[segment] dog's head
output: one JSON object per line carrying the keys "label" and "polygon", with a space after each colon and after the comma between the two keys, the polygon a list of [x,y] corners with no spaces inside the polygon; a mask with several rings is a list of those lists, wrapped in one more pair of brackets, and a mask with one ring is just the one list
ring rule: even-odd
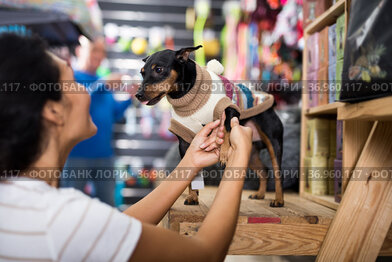
{"label": "dog's head", "polygon": [[199,45],[200,46],[183,48],[177,51],[169,50],[165,50],[157,52],[143,59],[145,63],[140,72],[143,78],[143,81],[136,94],[137,99],[142,102],[148,102],[147,105],[153,105],[157,103],[167,94],[178,90],[175,84],[182,69],[188,61],[190,53],[203,46]]}

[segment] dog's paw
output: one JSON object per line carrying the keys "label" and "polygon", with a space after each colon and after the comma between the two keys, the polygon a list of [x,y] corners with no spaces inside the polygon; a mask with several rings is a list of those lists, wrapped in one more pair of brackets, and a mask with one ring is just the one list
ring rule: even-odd
{"label": "dog's paw", "polygon": [[265,198],[265,194],[258,192],[254,193],[249,195],[249,199],[263,199]]}
{"label": "dog's paw", "polygon": [[284,206],[284,202],[283,200],[279,201],[278,200],[274,200],[270,202],[270,207],[282,207]]}
{"label": "dog's paw", "polygon": [[184,204],[185,205],[199,205],[198,199],[190,195],[185,199]]}
{"label": "dog's paw", "polygon": [[221,144],[220,153],[220,159],[219,159],[221,166],[226,165],[227,162],[229,157],[230,143],[229,136],[230,138],[230,133],[226,132],[225,131],[224,141],[222,145]]}
{"label": "dog's paw", "polygon": [[227,165],[226,164],[228,160],[228,150],[226,150],[223,148],[221,148],[220,155],[220,159],[219,159],[221,166]]}

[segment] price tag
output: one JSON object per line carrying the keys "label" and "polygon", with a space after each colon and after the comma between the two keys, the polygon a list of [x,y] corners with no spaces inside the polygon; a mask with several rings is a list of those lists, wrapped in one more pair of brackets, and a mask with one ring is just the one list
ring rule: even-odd
{"label": "price tag", "polygon": [[194,190],[203,189],[204,187],[204,180],[202,174],[202,172],[199,172],[196,177],[192,180],[191,185],[192,190]]}

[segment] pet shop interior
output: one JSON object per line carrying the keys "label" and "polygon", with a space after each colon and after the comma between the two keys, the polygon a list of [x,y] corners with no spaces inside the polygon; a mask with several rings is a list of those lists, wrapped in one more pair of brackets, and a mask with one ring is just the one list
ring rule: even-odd
{"label": "pet shop interior", "polygon": [[[253,116],[253,135],[261,129],[261,135],[252,142],[260,145],[256,155],[259,166],[247,168],[234,234],[223,261],[388,261],[392,255],[392,175],[392,82],[392,38],[391,1],[385,0],[68,0],[0,0],[0,36],[14,34],[23,37],[39,36],[46,43],[48,51],[68,63],[73,69],[75,81],[86,86],[100,82],[107,90],[102,99],[91,92],[90,114],[97,129],[96,135],[77,144],[70,152],[60,177],[50,185],[57,190],[73,187],[121,212],[141,201],[159,186],[181,161],[179,143],[193,141],[182,133],[172,132],[173,121],[200,121],[173,109],[174,104],[166,93],[160,93],[156,103],[138,96],[153,75],[165,69],[158,64],[166,55],[152,56],[157,52],[167,49],[177,58],[185,59],[181,50],[186,50],[186,60],[197,64],[197,74],[203,70],[223,80],[227,96],[239,107],[245,104],[250,107],[272,101],[267,110],[278,118]],[[197,189],[196,201],[188,202],[188,187],[175,201],[157,226],[188,238],[196,236],[217,195],[225,165],[217,161],[214,165],[205,168],[190,182],[192,190]],[[8,227],[6,196],[0,191],[0,261],[34,261],[35,255],[16,256],[2,245],[14,237]],[[72,175],[76,165],[98,175],[107,174],[104,179],[95,176],[80,180]],[[213,106],[199,111],[202,118],[215,114]],[[0,185],[6,184],[9,176],[2,170]],[[22,223],[29,218],[31,210],[27,207],[19,211],[26,215]],[[9,94],[5,84],[0,86],[3,98]],[[280,131],[278,148],[270,146]],[[88,258],[88,254],[80,259],[68,260],[63,257],[59,261],[80,261]],[[0,71],[7,67],[6,62],[0,60]],[[94,249],[86,244],[85,251],[94,253]],[[39,233],[22,234],[22,239]],[[227,216],[222,216],[216,223],[225,221]],[[247,122],[245,117],[240,120],[241,125]],[[202,45],[196,50],[185,49]],[[6,113],[0,105],[0,115]],[[263,98],[255,98],[258,91]],[[204,97],[195,90],[195,96]],[[176,76],[182,72],[172,70]],[[233,89],[229,94],[226,85]],[[1,145],[6,138],[0,137]]]}

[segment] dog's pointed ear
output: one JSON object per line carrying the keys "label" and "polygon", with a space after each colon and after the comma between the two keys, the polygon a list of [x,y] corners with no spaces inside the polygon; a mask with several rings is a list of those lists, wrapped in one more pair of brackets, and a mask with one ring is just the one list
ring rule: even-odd
{"label": "dog's pointed ear", "polygon": [[144,62],[146,62],[150,56],[148,56],[144,58],[141,60]]}
{"label": "dog's pointed ear", "polygon": [[189,47],[183,48],[177,51],[175,55],[178,62],[183,63],[187,61],[189,57],[190,53],[195,51],[202,47],[202,45],[199,45],[195,47]]}

